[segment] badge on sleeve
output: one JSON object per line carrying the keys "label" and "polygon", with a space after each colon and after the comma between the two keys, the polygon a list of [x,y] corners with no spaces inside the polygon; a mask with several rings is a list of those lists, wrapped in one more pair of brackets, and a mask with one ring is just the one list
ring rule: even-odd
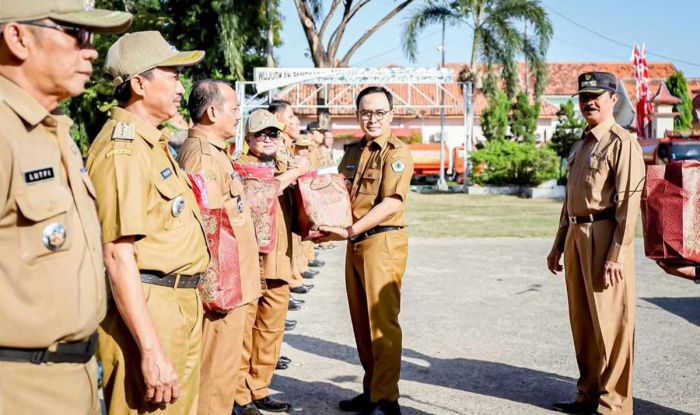
{"label": "badge on sleeve", "polygon": [[133,141],[135,134],[135,129],[133,124],[121,122],[117,122],[113,132],[112,139],[117,140],[124,140]]}
{"label": "badge on sleeve", "polygon": [[239,214],[242,214],[244,211],[244,203],[241,197],[238,198],[237,206],[237,210]]}
{"label": "badge on sleeve", "polygon": [[401,160],[395,160],[391,165],[392,169],[395,173],[399,173],[404,171],[405,167],[405,163]]}
{"label": "badge on sleeve", "polygon": [[52,251],[56,251],[62,247],[66,240],[66,229],[62,224],[58,223],[53,223],[46,226],[43,231],[42,238],[43,243],[46,248]]}
{"label": "badge on sleeve", "polygon": [[176,217],[180,215],[185,209],[186,203],[184,197],[181,195],[174,199],[173,204],[171,210],[172,214]]}

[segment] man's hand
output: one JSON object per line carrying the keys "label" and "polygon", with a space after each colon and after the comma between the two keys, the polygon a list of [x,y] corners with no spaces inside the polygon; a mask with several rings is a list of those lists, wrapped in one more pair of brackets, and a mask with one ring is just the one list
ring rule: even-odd
{"label": "man's hand", "polygon": [[656,263],[668,274],[694,280],[698,277],[696,274],[694,266],[685,265],[681,266],[677,265],[673,265],[660,261]]}
{"label": "man's hand", "polygon": [[547,265],[550,272],[555,275],[559,272],[563,271],[563,267],[560,262],[562,254],[558,249],[552,248],[547,258]]}
{"label": "man's hand", "polygon": [[623,270],[622,265],[618,262],[607,260],[604,265],[604,282],[606,287],[615,285],[623,280]]}
{"label": "man's hand", "polygon": [[334,240],[336,241],[347,240],[349,236],[347,230],[343,228],[339,227],[319,226],[319,230],[328,234],[327,239],[324,237],[324,241]]}
{"label": "man's hand", "polygon": [[146,387],[145,401],[158,405],[162,404],[173,403],[178,399],[180,391],[179,381],[176,373],[167,355],[158,347],[151,351],[142,353],[141,366],[143,376]]}

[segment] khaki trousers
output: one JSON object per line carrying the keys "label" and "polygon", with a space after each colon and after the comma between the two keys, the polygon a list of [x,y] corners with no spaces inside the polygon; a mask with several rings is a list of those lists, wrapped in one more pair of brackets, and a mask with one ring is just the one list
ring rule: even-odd
{"label": "khaki trousers", "polygon": [[0,361],[0,415],[43,415],[47,414],[58,415],[100,415],[100,407],[97,391],[97,366],[96,359],[92,358],[87,364],[61,363],[36,364],[30,363]]}
{"label": "khaki trousers", "polygon": [[571,326],[580,375],[577,385],[578,391],[577,401],[592,403],[598,402],[598,412],[602,414],[632,414],[633,355],[635,327],[636,281],[633,249],[628,247],[624,253],[623,282],[605,288],[603,271],[609,248],[612,242],[615,224],[611,221],[599,221],[591,224],[570,225],[565,243],[564,260]]}
{"label": "khaki trousers", "polygon": [[370,394],[370,399],[375,402],[381,400],[396,401],[399,397],[398,381],[400,377],[402,346],[402,334],[399,319],[402,278],[405,271],[408,252],[408,232],[404,229],[377,234],[357,243],[348,242],[346,258],[346,286],[353,328],[360,360],[365,372],[363,380],[363,391]]}
{"label": "khaki trousers", "polygon": [[138,348],[115,306],[111,306],[99,329],[100,340],[98,356],[104,365],[104,395],[109,415],[126,415],[146,413],[189,415],[196,415],[200,378],[203,309],[197,289],[178,289],[146,284],[142,284],[147,306],[161,344],[177,373],[180,386],[180,398],[174,403],[159,407],[143,401],[146,392],[141,369],[141,357]]}
{"label": "khaki trousers", "polygon": [[244,337],[242,357],[236,389],[235,403],[239,405],[246,405],[252,401],[267,397],[270,393],[269,389],[279,356],[283,340],[285,319],[286,319],[290,295],[289,286],[285,281],[272,279],[265,279],[266,285],[262,293],[262,297],[257,301],[257,307],[251,307],[246,310],[246,332]]}
{"label": "khaki trousers", "polygon": [[241,360],[247,310],[251,307],[250,303],[233,309],[227,315],[211,312],[205,312],[203,325],[202,360],[199,394],[199,415],[230,415],[234,404],[234,397]]}
{"label": "khaki trousers", "polygon": [[292,263],[292,269],[293,273],[292,278],[289,284],[290,288],[295,288],[305,284],[301,273],[309,270],[308,264],[308,260],[306,257],[305,251],[303,247],[301,237],[293,232],[292,235],[292,250],[293,254]]}

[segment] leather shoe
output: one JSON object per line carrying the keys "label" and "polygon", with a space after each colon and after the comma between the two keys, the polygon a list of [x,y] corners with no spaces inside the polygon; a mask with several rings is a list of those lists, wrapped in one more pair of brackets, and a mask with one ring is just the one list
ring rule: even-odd
{"label": "leather shoe", "polygon": [[368,393],[363,393],[358,395],[351,399],[347,400],[341,400],[339,403],[339,409],[343,411],[352,412],[357,412],[365,410],[371,408],[371,403],[370,398]]}
{"label": "leather shoe", "polygon": [[300,305],[295,302],[295,301],[290,299],[288,307],[289,312],[290,311],[296,311],[301,309]]}
{"label": "leather shoe", "polygon": [[314,289],[314,284],[303,284],[303,286],[307,288],[310,291],[313,287]]}
{"label": "leather shoe", "polygon": [[371,403],[372,407],[362,412],[361,411],[361,415],[401,415],[400,405],[399,407],[398,401],[383,401],[383,400],[376,403]]}
{"label": "leather shoe", "polygon": [[292,297],[289,299],[299,305],[304,304],[305,302],[305,300],[301,299],[297,299]]}
{"label": "leather shoe", "polygon": [[311,261],[308,264],[309,267],[313,267],[317,268],[322,267],[325,265],[325,262],[321,260],[315,259]]}
{"label": "leather shoe", "polygon": [[597,410],[597,403],[588,403],[575,401],[573,402],[561,402],[553,404],[553,409],[560,412],[571,414],[595,414]]}
{"label": "leather shoe", "polygon": [[242,406],[235,404],[234,407],[234,414],[237,415],[262,415],[261,413],[255,405],[252,402]]}
{"label": "leather shoe", "polygon": [[309,292],[310,290],[307,286],[303,285],[300,286],[291,288],[290,287],[290,291],[293,293],[298,294],[305,294]]}
{"label": "leather shoe", "polygon": [[286,320],[285,323],[285,328],[284,326],[285,331],[289,331],[293,330],[296,326],[297,325],[297,321],[295,320]]}
{"label": "leather shoe", "polygon": [[290,364],[281,360],[279,360],[277,361],[275,369],[278,370],[284,370],[288,369],[289,365]]}
{"label": "leather shoe", "polygon": [[310,270],[308,271],[302,272],[301,274],[304,279],[313,279],[317,273],[315,273]]}
{"label": "leather shoe", "polygon": [[263,410],[271,412],[288,412],[292,407],[292,405],[285,401],[277,400],[268,396],[262,399],[254,400],[253,402],[257,408]]}
{"label": "leather shoe", "polygon": [[279,360],[288,364],[291,363],[291,359],[288,357],[284,356],[280,356]]}

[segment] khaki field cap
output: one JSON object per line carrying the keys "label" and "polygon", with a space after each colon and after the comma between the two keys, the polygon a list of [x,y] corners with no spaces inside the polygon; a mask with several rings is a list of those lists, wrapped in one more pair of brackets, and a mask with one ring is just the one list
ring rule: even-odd
{"label": "khaki field cap", "polygon": [[158,31],[144,31],[140,32],[128,33],[120,37],[109,49],[106,57],[105,70],[114,78],[113,82],[116,87],[137,75],[157,67],[172,67],[191,66],[197,64],[204,58],[205,52],[200,50],[180,52],[168,43]]}
{"label": "khaki field cap", "polygon": [[263,109],[260,109],[253,112],[248,119],[246,129],[246,133],[256,133],[265,129],[270,128],[275,128],[281,131],[282,129],[280,124],[277,119],[273,114],[268,111]]}
{"label": "khaki field cap", "polygon": [[129,13],[94,8],[95,0],[0,0],[0,23],[13,22],[24,22],[46,19],[50,19],[60,23],[66,23],[87,28],[98,33],[120,33],[126,31],[131,24],[133,16]]}

